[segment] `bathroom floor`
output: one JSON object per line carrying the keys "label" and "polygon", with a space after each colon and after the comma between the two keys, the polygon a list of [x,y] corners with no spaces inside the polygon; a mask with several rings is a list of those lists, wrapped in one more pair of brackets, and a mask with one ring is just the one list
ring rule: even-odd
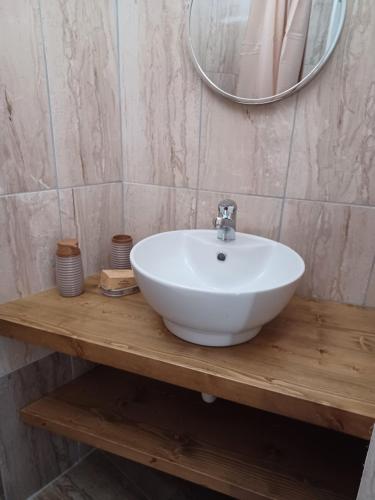
{"label": "bathroom floor", "polygon": [[71,469],[51,483],[38,493],[32,496],[30,500],[128,500],[227,500],[231,497],[225,496],[183,480],[176,478],[122,458],[101,451],[95,450]]}

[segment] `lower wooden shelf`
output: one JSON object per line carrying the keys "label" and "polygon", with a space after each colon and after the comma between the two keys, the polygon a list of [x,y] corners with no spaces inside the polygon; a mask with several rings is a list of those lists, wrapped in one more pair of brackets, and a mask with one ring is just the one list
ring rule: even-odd
{"label": "lower wooden shelf", "polygon": [[240,499],[314,500],[355,499],[359,484],[368,443],[359,439],[219,399],[212,406],[202,402],[199,393],[114,369],[101,366],[22,409],[22,418],[27,423],[150,466]]}

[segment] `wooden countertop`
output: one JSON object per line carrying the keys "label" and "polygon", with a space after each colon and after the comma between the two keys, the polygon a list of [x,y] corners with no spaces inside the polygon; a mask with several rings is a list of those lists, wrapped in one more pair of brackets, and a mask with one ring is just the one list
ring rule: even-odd
{"label": "wooden countertop", "polygon": [[177,338],[166,330],[160,317],[148,305],[140,294],[115,299],[102,296],[97,288],[97,277],[87,281],[85,294],[75,298],[61,298],[55,289],[0,305],[0,335],[48,347],[54,350],[191,389],[214,394],[226,399],[368,439],[375,419],[375,310],[326,302],[319,302],[295,297],[283,313],[264,328],[258,336],[246,344],[227,348],[208,348],[187,343]]}

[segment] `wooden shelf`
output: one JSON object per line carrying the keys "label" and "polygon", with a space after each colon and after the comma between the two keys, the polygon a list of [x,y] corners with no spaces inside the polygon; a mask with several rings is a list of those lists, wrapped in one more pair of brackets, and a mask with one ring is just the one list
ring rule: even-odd
{"label": "wooden shelf", "polygon": [[263,328],[258,336],[246,344],[228,348],[208,348],[186,343],[166,331],[161,319],[148,305],[140,294],[114,299],[104,297],[98,291],[96,278],[91,278],[86,285],[86,293],[79,297],[70,299],[60,297],[55,289],[9,303],[0,305],[0,335],[48,347],[54,350],[184,387],[216,395],[226,399],[368,439],[375,417],[375,310],[295,298],[281,315]]}
{"label": "wooden shelf", "polygon": [[106,367],[99,367],[22,410],[22,418],[27,423],[153,467],[235,497],[244,499],[311,500],[347,500],[356,498],[368,442],[362,440],[222,400],[209,405],[202,402],[198,393]]}

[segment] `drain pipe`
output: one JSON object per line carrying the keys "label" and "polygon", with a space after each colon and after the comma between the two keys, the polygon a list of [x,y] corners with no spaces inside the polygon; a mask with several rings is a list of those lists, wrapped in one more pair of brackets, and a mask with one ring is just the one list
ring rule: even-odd
{"label": "drain pipe", "polygon": [[217,398],[214,395],[206,393],[201,393],[202,398],[205,403],[214,403]]}

